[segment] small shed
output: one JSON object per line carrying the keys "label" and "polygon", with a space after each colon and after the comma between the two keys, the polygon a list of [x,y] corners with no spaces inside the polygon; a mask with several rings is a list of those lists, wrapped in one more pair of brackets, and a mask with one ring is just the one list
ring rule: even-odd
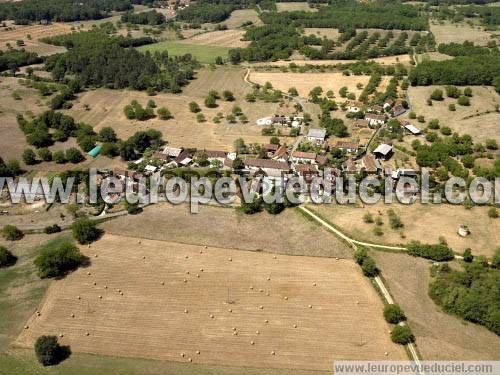
{"label": "small shed", "polygon": [[88,152],[88,156],[89,154],[90,156],[95,158],[96,157],[100,154],[101,150],[101,146],[97,146],[92,149],[92,150]]}

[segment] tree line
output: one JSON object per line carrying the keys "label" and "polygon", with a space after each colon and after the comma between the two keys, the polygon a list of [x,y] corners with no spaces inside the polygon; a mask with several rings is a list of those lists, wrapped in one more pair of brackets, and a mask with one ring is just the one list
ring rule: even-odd
{"label": "tree line", "polygon": [[24,50],[19,50],[11,49],[6,51],[0,51],[0,71],[10,70],[15,72],[19,67],[39,63],[44,60],[35,53],[31,52],[27,52]]}
{"label": "tree line", "polygon": [[77,1],[71,0],[23,0],[23,1],[4,3],[0,4],[0,20],[12,19],[18,24],[28,24],[31,22],[48,21],[67,22],[84,20],[101,19],[109,16],[109,11],[123,11],[133,9],[130,0],[81,0]]}
{"label": "tree line", "polygon": [[147,25],[159,25],[167,21],[164,15],[154,10],[145,12],[137,13],[127,12],[121,16],[121,22],[136,24]]}

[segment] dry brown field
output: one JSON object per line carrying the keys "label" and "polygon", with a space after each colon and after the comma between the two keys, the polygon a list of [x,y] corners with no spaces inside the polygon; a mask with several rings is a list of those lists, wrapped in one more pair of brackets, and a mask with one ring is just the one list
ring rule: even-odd
{"label": "dry brown field", "polygon": [[[500,136],[498,130],[498,124],[500,119],[500,115],[495,112],[495,106],[500,104],[500,96],[495,91],[493,87],[477,86],[472,86],[473,95],[470,106],[459,106],[456,99],[447,98],[444,87],[438,86],[421,86],[419,87],[410,87],[408,91],[412,106],[412,110],[418,114],[424,115],[427,121],[434,118],[439,119],[442,126],[448,126],[460,134],[470,134],[476,142],[483,142],[487,139],[492,138],[500,142]],[[432,106],[428,106],[426,102],[432,92],[437,88],[443,89],[445,100],[441,101],[434,101]],[[448,104],[455,103],[456,111],[448,111]],[[477,114],[480,115],[469,118],[465,117]],[[485,111],[490,111],[489,115]]]}
{"label": "dry brown field", "polygon": [[103,229],[108,233],[183,243],[252,251],[268,251],[290,255],[296,255],[330,257],[348,258],[352,257],[350,249],[342,242],[321,227],[304,219],[299,211],[289,210],[275,216],[264,212],[254,215],[241,215],[232,208],[225,208],[209,206],[201,206],[198,214],[191,214],[187,205],[178,207],[165,203],[147,207],[144,215],[130,216],[123,216],[102,224]]}
{"label": "dry brown field", "polygon": [[228,26],[228,28],[233,29],[238,28],[246,21],[252,21],[256,27],[262,25],[262,22],[259,17],[257,12],[252,9],[243,9],[241,10],[236,10],[232,12],[230,17],[222,23]]}
{"label": "dry brown field", "polygon": [[481,326],[463,321],[456,317],[445,313],[430,298],[427,293],[428,287],[431,280],[430,273],[430,262],[420,258],[416,258],[401,254],[378,252],[373,252],[375,259],[392,294],[397,302],[404,310],[417,341],[420,354],[424,360],[500,360],[500,346],[498,336]]}
{"label": "dry brown field", "polygon": [[277,1],[276,6],[278,12],[285,12],[302,11],[317,12],[317,9],[310,7],[310,5],[306,2],[278,2]]}
{"label": "dry brown field", "polygon": [[340,33],[337,28],[305,28],[304,30],[304,34],[307,35],[313,34],[322,37],[327,37],[328,39],[335,40],[339,37]]}
{"label": "dry brown field", "polygon": [[188,39],[181,40],[180,43],[194,44],[214,46],[227,47],[237,48],[242,47],[246,47],[250,42],[241,40],[245,32],[244,30],[238,30],[230,29],[232,30],[213,31],[205,33],[198,34]]}
{"label": "dry brown field", "polygon": [[341,73],[293,73],[289,72],[285,73],[279,72],[251,72],[249,79],[254,82],[262,85],[270,81],[274,88],[287,92],[290,87],[295,87],[298,91],[300,96],[304,97],[308,97],[310,91],[315,87],[319,86],[323,88],[324,93],[332,89],[337,96],[340,87],[347,86],[350,92],[354,92],[357,96],[362,91],[356,87],[357,83],[361,83],[365,86],[369,80],[370,76],[345,76]]}
{"label": "dry brown field", "polygon": [[485,31],[479,26],[475,26],[473,27],[465,23],[459,24],[453,24],[446,22],[442,24],[438,24],[434,22],[430,22],[430,31],[435,35],[437,44],[442,43],[462,43],[465,41],[470,41],[480,45],[486,45],[491,40],[490,33]]}
{"label": "dry brown field", "polygon": [[141,239],[140,247],[136,238],[106,235],[99,242],[81,249],[91,260],[91,266],[77,271],[62,280],[51,283],[40,310],[41,316],[33,315],[27,322],[29,329],[23,331],[15,344],[30,348],[40,334],[64,334],[60,342],[71,346],[72,351],[117,356],[143,357],[173,361],[248,367],[329,370],[334,359],[404,360],[406,356],[404,348],[391,342],[388,334],[389,326],[382,318],[382,302],[368,280],[363,277],[354,261],[264,254]]}
{"label": "dry brown field", "polygon": [[[412,240],[416,240],[426,243],[438,243],[440,235],[444,237],[455,252],[462,253],[464,249],[470,247],[474,254],[491,256],[500,243],[500,220],[488,218],[488,207],[474,207],[470,211],[461,206],[455,206],[448,204],[435,205],[431,204],[424,205],[419,203],[410,205],[394,204],[386,205],[381,202],[374,205],[367,205],[363,208],[352,205],[320,205],[308,206],[313,210],[355,238],[376,243],[399,244],[404,244]],[[380,216],[384,223],[381,227],[384,234],[377,237],[373,232],[374,224],[368,224],[363,221],[363,215],[367,212],[371,212],[374,218]],[[390,228],[387,212],[388,209],[393,209],[403,222],[405,228],[397,231]],[[460,224],[467,224],[472,234],[465,238],[461,237],[456,233]]]}
{"label": "dry brown field", "polygon": [[[245,70],[237,68],[220,68],[213,70],[206,68],[198,72],[197,79],[193,81],[178,95],[161,93],[153,97],[148,97],[146,93],[134,91],[121,91],[101,89],[85,92],[79,98],[72,109],[68,111],[76,120],[85,122],[93,126],[97,130],[106,126],[112,126],[121,138],[128,138],[137,131],[154,128],[162,132],[165,140],[173,146],[191,147],[232,151],[234,140],[242,137],[247,144],[254,143],[265,143],[269,142],[269,137],[260,135],[262,127],[255,125],[257,119],[278,113],[289,114],[293,109],[293,104],[280,108],[279,103],[247,103],[243,97],[252,90],[250,86],[244,82]],[[132,121],[127,119],[123,113],[123,108],[135,99],[144,106],[149,99],[155,100],[157,107],[165,106],[172,112],[174,119],[164,121],[156,118],[146,121]],[[227,116],[234,105],[239,105],[250,121],[246,124],[229,124],[224,118],[220,124],[213,123],[212,119],[220,112]],[[221,95],[224,90],[231,90],[237,98],[236,102],[227,102],[223,100],[218,100],[219,107],[212,109],[204,107],[204,100],[211,89],[218,91]],[[196,101],[200,106],[207,120],[205,123],[198,123],[195,115],[189,111],[188,104],[192,101]],[[84,104],[90,105],[90,112],[84,109]]]}

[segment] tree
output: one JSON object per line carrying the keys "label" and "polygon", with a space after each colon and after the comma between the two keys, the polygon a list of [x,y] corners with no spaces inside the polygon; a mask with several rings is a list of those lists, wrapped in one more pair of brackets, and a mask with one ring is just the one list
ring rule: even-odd
{"label": "tree", "polygon": [[202,123],[206,121],[206,119],[203,113],[198,113],[196,117],[197,118],[197,122]]}
{"label": "tree", "polygon": [[216,108],[218,106],[216,100],[217,99],[213,96],[209,95],[205,100],[205,106],[208,108]]}
{"label": "tree", "polygon": [[197,113],[201,111],[201,109],[197,103],[195,102],[190,102],[189,105],[189,110],[193,113]]}
{"label": "tree", "polygon": [[156,103],[151,99],[149,100],[148,100],[147,104],[147,108],[156,108]]}
{"label": "tree", "polygon": [[13,225],[5,225],[2,230],[2,235],[6,240],[11,241],[16,241],[22,239],[24,236],[23,232],[15,226]]}
{"label": "tree", "polygon": [[366,212],[363,217],[363,221],[366,223],[373,223],[374,221],[373,216],[370,212]]}
{"label": "tree", "polygon": [[431,94],[430,98],[433,100],[440,101],[444,100],[443,93],[444,92],[440,89],[435,89]]}
{"label": "tree", "polygon": [[241,53],[239,49],[231,49],[228,54],[229,60],[231,64],[236,65],[240,63],[242,59],[241,58]]}
{"label": "tree", "polygon": [[236,117],[232,114],[230,114],[226,116],[226,120],[230,123],[232,124],[236,123]]}
{"label": "tree", "polygon": [[368,277],[373,277],[377,276],[379,272],[374,260],[370,257],[366,257],[363,262],[361,266],[364,275]]}
{"label": "tree", "polygon": [[58,340],[56,336],[40,336],[36,341],[34,347],[35,353],[38,360],[43,366],[55,365],[59,363],[70,355],[69,347],[64,347],[59,345]]}
{"label": "tree", "polygon": [[64,151],[60,150],[53,152],[53,160],[58,164],[63,164],[67,162],[66,157]]}
{"label": "tree", "polygon": [[101,234],[101,230],[96,227],[96,223],[86,218],[82,218],[77,220],[73,223],[72,228],[73,237],[81,244],[88,244],[98,239]]}
{"label": "tree", "polygon": [[449,104],[448,106],[448,110],[451,111],[456,111],[456,108],[454,104]]}
{"label": "tree", "polygon": [[362,265],[365,260],[368,256],[367,250],[365,247],[359,246],[358,246],[353,255],[355,260],[357,264]]}
{"label": "tree", "polygon": [[126,105],[124,108],[124,113],[128,120],[129,119],[135,119],[135,113],[134,108],[130,105]]}
{"label": "tree", "polygon": [[235,105],[232,109],[232,114],[236,116],[239,116],[243,114],[243,112],[241,108],[242,107],[236,106]]}
{"label": "tree", "polygon": [[28,165],[33,165],[37,163],[37,161],[35,153],[32,149],[25,149],[22,156],[24,162]]}
{"label": "tree", "polygon": [[470,263],[472,262],[474,257],[470,248],[467,248],[464,250],[463,257],[464,262]]}
{"label": "tree", "polygon": [[61,232],[62,230],[62,229],[59,225],[55,224],[48,226],[44,228],[44,233],[48,234],[52,234]]}
{"label": "tree", "polygon": [[339,94],[342,98],[346,98],[348,92],[348,88],[345,86],[344,86],[339,90]]}
{"label": "tree", "polygon": [[0,268],[7,267],[11,266],[15,264],[17,260],[17,257],[12,254],[9,250],[2,246],[0,246]]}
{"label": "tree", "polygon": [[66,150],[66,159],[70,162],[74,164],[76,164],[84,160],[84,156],[82,154],[77,148],[73,147],[72,147]]}
{"label": "tree", "polygon": [[406,345],[415,341],[415,338],[411,330],[407,325],[403,326],[397,326],[394,327],[391,333],[391,340],[395,343],[401,344],[402,345]]}
{"label": "tree", "polygon": [[487,139],[485,142],[486,148],[490,150],[497,150],[498,148],[497,141],[494,139]]}
{"label": "tree", "polygon": [[102,142],[113,142],[111,143],[117,142],[118,139],[116,133],[113,128],[109,127],[103,127],[99,132],[99,140]]}
{"label": "tree", "polygon": [[157,113],[160,119],[163,120],[168,120],[173,118],[173,117],[170,111],[165,107],[160,107],[157,111]]}
{"label": "tree", "polygon": [[48,162],[52,160],[52,152],[47,148],[42,148],[38,150],[38,157],[43,161]]}
{"label": "tree", "polygon": [[472,97],[473,95],[472,89],[470,87],[466,87],[464,90],[463,94],[468,97]]}
{"label": "tree", "polygon": [[448,97],[453,98],[458,98],[460,95],[461,94],[459,89],[455,86],[451,85],[447,86],[446,87],[446,93]]}
{"label": "tree", "polygon": [[458,98],[457,103],[462,106],[468,106],[470,105],[470,101],[469,97],[463,95]]}
{"label": "tree", "polygon": [[222,57],[221,56],[217,56],[215,59],[215,63],[218,65],[223,65],[224,63],[224,61]]}
{"label": "tree", "polygon": [[276,145],[280,145],[280,139],[276,136],[274,136],[270,138],[270,144]]}
{"label": "tree", "polygon": [[223,90],[223,96],[225,100],[231,102],[235,100],[234,94],[230,91],[229,90],[225,90],[224,92]]}
{"label": "tree", "polygon": [[64,242],[56,245],[44,247],[39,253],[39,255],[35,258],[34,263],[38,270],[38,275],[42,278],[47,278],[60,277],[77,268],[85,262],[86,258],[78,249],[75,245],[69,242]]}
{"label": "tree", "polygon": [[390,304],[385,306],[383,314],[384,314],[384,317],[387,322],[393,324],[397,324],[402,321],[406,320],[406,317],[403,311],[399,305],[395,304]]}

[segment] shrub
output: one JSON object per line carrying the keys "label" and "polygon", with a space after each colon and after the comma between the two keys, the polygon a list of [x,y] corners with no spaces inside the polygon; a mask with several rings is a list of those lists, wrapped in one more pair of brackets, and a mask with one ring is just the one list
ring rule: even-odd
{"label": "shrub", "polygon": [[448,136],[452,134],[452,130],[451,128],[447,126],[443,126],[441,129],[441,133],[446,136]]}
{"label": "shrub", "polygon": [[488,210],[488,216],[491,218],[498,218],[498,212],[496,208],[494,207],[493,207]]}
{"label": "shrub", "polygon": [[459,89],[455,86],[446,86],[446,93],[448,97],[453,98],[458,98],[461,94]]}
{"label": "shrub", "polygon": [[474,256],[472,254],[472,250],[469,248],[468,248],[464,250],[463,256],[463,260],[468,263],[471,263],[473,260]]}
{"label": "shrub", "polygon": [[497,248],[492,258],[491,264],[493,268],[498,269],[500,268],[500,248]]}
{"label": "shrub", "polygon": [[433,100],[440,101],[442,101],[444,99],[443,96],[443,91],[440,89],[435,89],[431,94],[430,98]]}
{"label": "shrub", "polygon": [[74,270],[84,263],[86,258],[78,249],[75,245],[69,242],[64,242],[53,246],[47,246],[42,249],[37,257],[35,258],[34,263],[38,270],[38,274],[42,278],[61,277],[70,271]]}
{"label": "shrub", "polygon": [[216,100],[217,99],[213,96],[208,96],[205,100],[205,106],[208,108],[216,108],[218,106]]}
{"label": "shrub", "polygon": [[448,106],[448,110],[451,111],[456,111],[456,108],[454,104],[449,104]]}
{"label": "shrub", "polygon": [[0,268],[7,267],[11,266],[15,264],[17,260],[17,257],[12,254],[9,250],[2,246],[0,246]]}
{"label": "shrub", "polygon": [[234,101],[235,99],[234,94],[230,91],[227,90],[223,92],[223,96],[226,101]]}
{"label": "shrub", "polygon": [[402,345],[406,345],[415,341],[415,338],[411,330],[407,325],[403,326],[397,326],[394,327],[391,333],[391,340],[395,343],[401,344]]}
{"label": "shrub", "polygon": [[44,366],[56,365],[69,356],[70,352],[69,347],[64,347],[59,345],[58,341],[56,336],[40,336],[36,341],[34,347],[35,353],[37,358],[40,363]]}
{"label": "shrub", "polygon": [[416,256],[437,261],[446,261],[454,259],[453,251],[449,248],[447,244],[441,243],[433,245],[423,244],[418,241],[413,241],[407,246],[409,255]]}
{"label": "shrub", "polygon": [[189,110],[193,113],[197,113],[201,111],[201,109],[197,103],[195,102],[190,102],[189,105]]}
{"label": "shrub", "polygon": [[417,117],[416,113],[412,111],[409,113],[409,118],[412,119],[416,119]]}
{"label": "shrub", "polygon": [[66,157],[64,151],[60,150],[59,151],[55,151],[52,156],[54,161],[58,164],[62,164],[66,163]]}
{"label": "shrub", "polygon": [[428,128],[429,127],[431,129],[435,130],[440,128],[439,120],[437,119],[431,119],[429,122]]}
{"label": "shrub", "polygon": [[60,226],[56,224],[50,226],[48,226],[44,228],[44,232],[47,234],[52,234],[61,232],[62,230]]}
{"label": "shrub", "polygon": [[401,220],[399,216],[396,214],[394,210],[390,209],[387,212],[389,218],[389,222],[392,229],[399,229],[404,227],[404,225]]}
{"label": "shrub", "polygon": [[374,223],[373,215],[369,212],[366,212],[363,217],[363,221],[366,223]]}
{"label": "shrub", "polygon": [[373,228],[373,234],[379,237],[383,235],[383,233],[382,229],[378,226]]}
{"label": "shrub", "polygon": [[47,148],[42,148],[38,150],[38,157],[43,161],[47,162],[52,161],[52,152]]}
{"label": "shrub", "polygon": [[498,147],[497,143],[495,139],[488,139],[485,141],[486,147],[487,149],[492,150],[497,150],[498,148]]}
{"label": "shrub", "polygon": [[16,241],[22,239],[24,236],[23,232],[15,226],[13,225],[5,225],[3,229],[2,230],[2,235],[6,240],[11,241]]}
{"label": "shrub", "polygon": [[66,160],[74,164],[76,164],[84,160],[84,156],[82,154],[77,148],[73,147],[72,147],[66,150]]}
{"label": "shrub", "polygon": [[82,218],[77,220],[73,223],[72,228],[73,237],[81,244],[88,244],[98,239],[101,235],[101,231],[96,227],[96,223],[86,218]]}
{"label": "shrub", "polygon": [[357,264],[362,265],[364,260],[368,257],[367,251],[366,248],[359,246],[354,253],[353,256]]}
{"label": "shrub", "polygon": [[402,321],[406,320],[406,317],[403,311],[399,305],[393,304],[388,304],[390,305],[386,305],[383,312],[385,320],[389,323],[393,324],[397,324]]}
{"label": "shrub", "polygon": [[470,87],[466,87],[464,90],[463,94],[468,97],[472,97],[473,96],[472,89]]}
{"label": "shrub", "polygon": [[198,113],[196,117],[197,121],[197,122],[202,123],[206,121],[206,119],[204,115],[202,114],[204,113]]}
{"label": "shrub", "polygon": [[173,118],[173,117],[170,111],[165,107],[162,107],[158,109],[157,112],[158,115],[161,120],[168,120]]}

